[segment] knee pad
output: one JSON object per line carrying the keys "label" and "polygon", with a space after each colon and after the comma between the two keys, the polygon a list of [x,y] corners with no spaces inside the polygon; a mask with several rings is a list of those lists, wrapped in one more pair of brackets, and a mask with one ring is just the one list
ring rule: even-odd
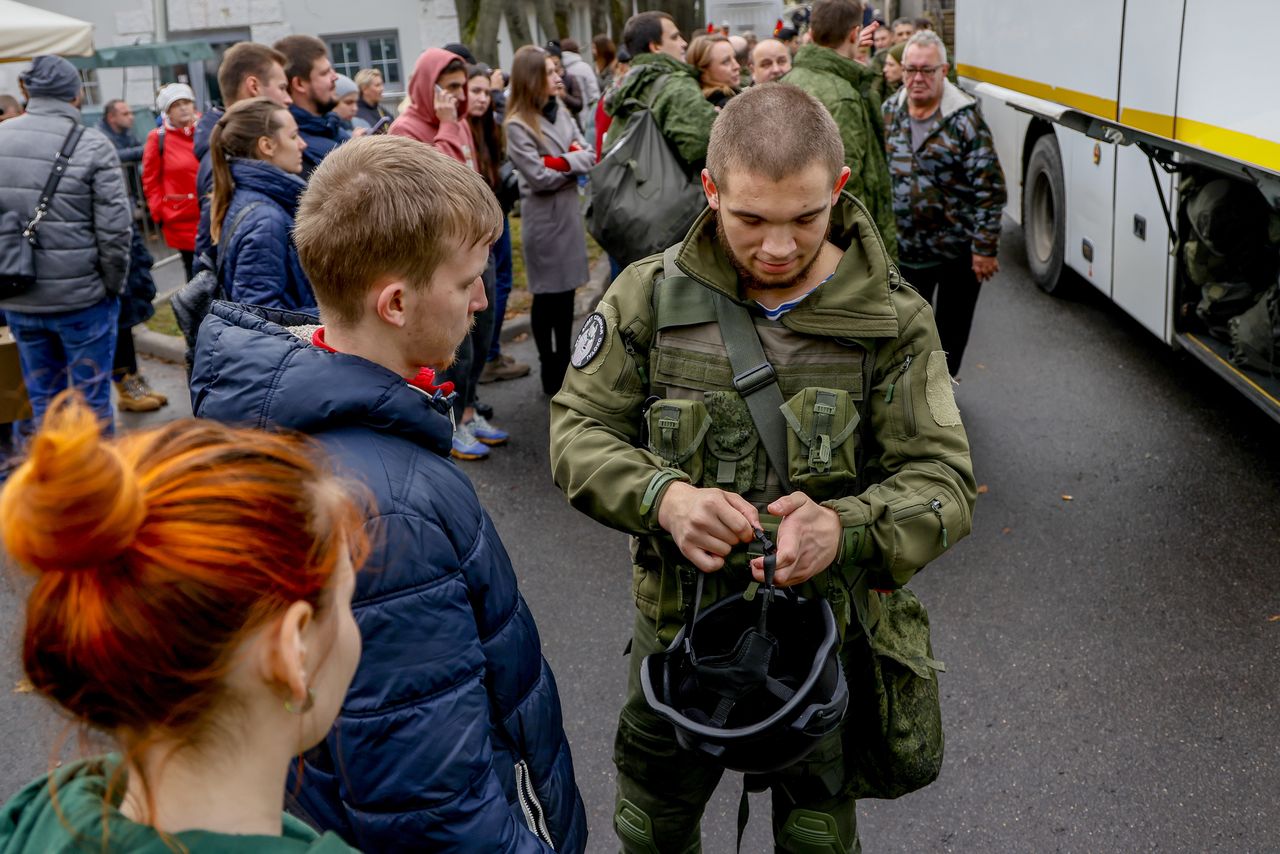
{"label": "knee pad", "polygon": [[841,842],[836,819],[832,815],[811,810],[797,808],[792,810],[777,837],[776,843],[780,849],[793,854],[845,854],[846,848]]}
{"label": "knee pad", "polygon": [[623,851],[632,854],[660,854],[655,840],[651,818],[642,810],[632,802],[624,798],[619,800],[614,819],[615,831],[623,843]]}

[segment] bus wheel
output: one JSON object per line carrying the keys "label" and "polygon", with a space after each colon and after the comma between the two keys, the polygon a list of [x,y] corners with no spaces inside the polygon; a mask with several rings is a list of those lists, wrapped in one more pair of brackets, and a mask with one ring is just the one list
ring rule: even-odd
{"label": "bus wheel", "polygon": [[1065,247],[1065,196],[1062,161],[1056,138],[1051,132],[1037,139],[1032,150],[1024,179],[1023,216],[1024,239],[1028,263],[1033,279],[1044,292],[1051,294],[1062,291]]}

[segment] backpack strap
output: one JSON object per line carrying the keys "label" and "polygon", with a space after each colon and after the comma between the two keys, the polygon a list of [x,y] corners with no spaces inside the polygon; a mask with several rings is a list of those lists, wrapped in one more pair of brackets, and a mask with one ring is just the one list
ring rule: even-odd
{"label": "backpack strap", "polygon": [[[234,235],[241,224],[251,211],[265,203],[261,201],[251,201],[233,218],[228,229],[221,235],[226,237],[224,246],[229,246]],[[218,251],[216,259],[216,266],[217,276],[220,282],[227,253],[223,251]]]}
{"label": "backpack strap", "polygon": [[[776,372],[766,357],[748,309],[719,293],[715,293],[716,316],[734,374],[733,386],[746,402],[758,434],[785,494],[789,494],[792,490],[788,475],[786,444],[786,426],[782,408],[785,404],[777,380]],[[668,247],[664,254],[664,279],[679,276],[674,260],[680,246]]]}
{"label": "backpack strap", "polygon": [[61,148],[55,156],[54,164],[42,190],[38,202],[31,219],[23,230],[23,237],[34,244],[34,235],[40,222],[48,212],[49,206],[72,155],[86,128],[77,121],[73,120],[73,124],[67,135]]}

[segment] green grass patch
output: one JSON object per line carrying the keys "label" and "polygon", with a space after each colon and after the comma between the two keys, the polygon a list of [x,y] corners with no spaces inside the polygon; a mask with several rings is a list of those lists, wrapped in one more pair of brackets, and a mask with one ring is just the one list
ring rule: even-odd
{"label": "green grass patch", "polygon": [[156,306],[156,311],[152,318],[146,322],[147,328],[158,333],[174,336],[181,336],[182,334],[168,300],[165,300]]}

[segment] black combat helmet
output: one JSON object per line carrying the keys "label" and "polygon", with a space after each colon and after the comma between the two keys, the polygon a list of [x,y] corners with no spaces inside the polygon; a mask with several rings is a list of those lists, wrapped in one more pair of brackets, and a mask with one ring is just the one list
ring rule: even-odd
{"label": "black combat helmet", "polygon": [[691,616],[666,651],[646,656],[641,667],[642,690],[649,706],[673,724],[681,747],[708,753],[729,769],[747,773],[770,773],[797,763],[840,724],[848,704],[848,687],[837,655],[838,639],[834,616],[826,600],[801,598],[771,585],[776,555],[762,532],[756,533],[766,544],[766,584],[751,597],[737,593],[700,612],[703,578],[700,572]]}

